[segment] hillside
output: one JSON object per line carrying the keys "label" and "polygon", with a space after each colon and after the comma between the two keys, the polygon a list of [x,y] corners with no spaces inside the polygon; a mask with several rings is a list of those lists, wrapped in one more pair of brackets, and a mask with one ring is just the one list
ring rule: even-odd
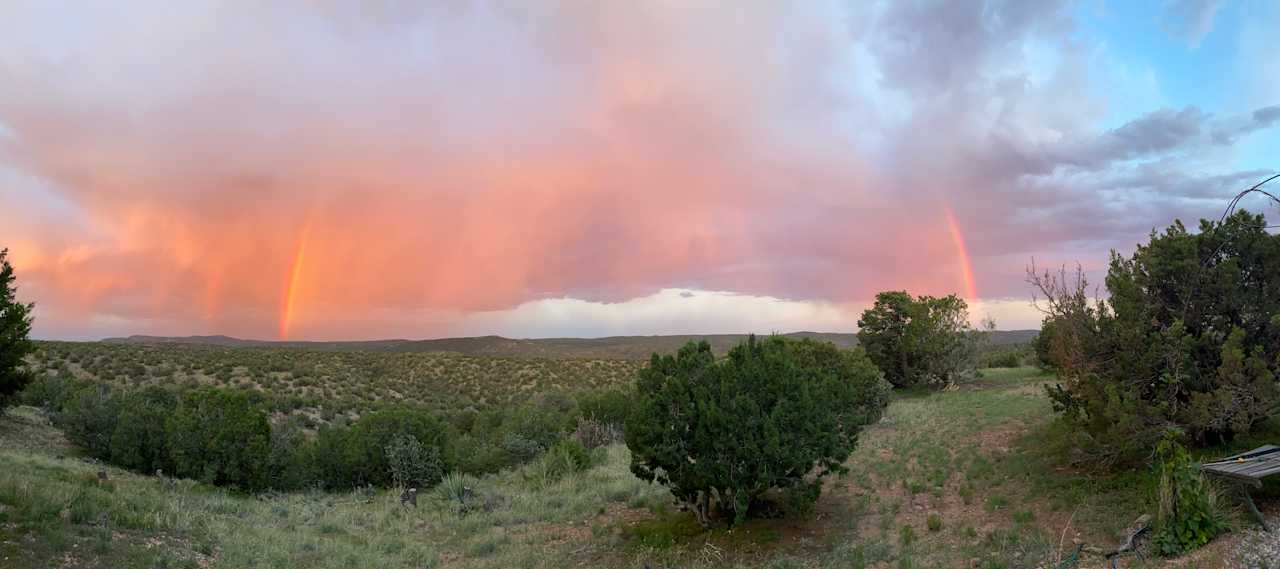
{"label": "hillside", "polygon": [[184,342],[155,342],[107,343],[42,341],[30,361],[32,370],[41,375],[68,375],[77,379],[101,381],[120,386],[168,385],[186,389],[212,386],[254,390],[263,396],[272,410],[287,413],[296,412],[329,418],[335,414],[358,413],[381,405],[402,404],[437,410],[516,405],[538,397],[587,391],[629,384],[643,362],[636,360],[551,359],[480,357],[444,352],[400,352],[287,348],[254,345],[224,346]]}
{"label": "hillside", "polygon": [[[514,358],[646,360],[653,352],[672,353],[689,341],[708,341],[716,353],[724,353],[732,346],[746,338],[745,334],[706,335],[617,336],[600,338],[565,338],[515,339],[493,336],[413,340],[393,339],[383,340],[318,342],[249,340],[223,336],[191,336],[185,337],[135,336],[103,339],[103,343],[126,344],[186,344],[236,347],[300,348],[325,351],[420,352],[448,352],[471,356]],[[794,332],[782,335],[793,338],[808,338],[831,342],[841,347],[850,347],[857,344],[856,334],[850,333]],[[1028,342],[1036,336],[1037,330],[995,331],[991,338],[992,345],[1007,345]]]}
{"label": "hillside", "polygon": [[[631,474],[629,450],[622,444],[599,448],[589,470],[548,480],[534,464],[481,478],[465,477],[470,497],[462,503],[440,488],[420,494],[418,508],[399,505],[397,489],[245,495],[187,480],[141,475],[85,459],[37,409],[23,406],[0,414],[0,567],[129,568],[371,567],[540,568],[808,568],[973,567],[1015,569],[1111,566],[1099,552],[1115,547],[1118,533],[1144,509],[1142,490],[1131,477],[1097,478],[1059,466],[1045,450],[1050,407],[1041,385],[1052,378],[1024,369],[991,372],[985,384],[951,392],[895,397],[884,419],[869,429],[847,462],[851,475],[828,478],[814,512],[751,520],[739,528],[702,531],[663,487],[641,481]],[[1226,569],[1265,535],[1245,527],[1180,560],[1121,558],[1119,567]],[[1070,561],[1079,546],[1084,557],[1078,566]],[[1274,520],[1275,506],[1262,506]]]}

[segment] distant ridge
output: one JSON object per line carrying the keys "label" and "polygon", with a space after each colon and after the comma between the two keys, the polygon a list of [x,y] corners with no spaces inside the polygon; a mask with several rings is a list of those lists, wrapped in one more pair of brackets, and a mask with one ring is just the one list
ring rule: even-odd
{"label": "distant ridge", "polygon": [[243,339],[222,335],[175,337],[141,335],[132,335],[125,338],[106,338],[100,341],[106,343],[141,344],[188,344],[233,347],[285,347],[337,351],[385,351],[392,346],[409,342],[409,340],[397,339],[362,341],[275,341]]}
{"label": "distant ridge", "polygon": [[[332,351],[415,352],[448,352],[474,356],[518,358],[573,359],[646,359],[653,353],[672,353],[689,341],[708,341],[716,353],[721,354],[746,338],[746,334],[619,336],[599,338],[570,338],[514,339],[497,336],[490,336],[416,340],[395,339],[362,341],[274,341],[241,339],[222,335],[174,337],[135,335],[124,338],[108,338],[101,341],[107,343],[144,344],[187,344],[232,347],[258,347],[291,348]],[[849,333],[794,332],[780,335],[790,338],[809,338],[847,348],[857,344],[856,334]],[[994,331],[992,344],[1003,345],[1029,342],[1038,334],[1037,330]]]}

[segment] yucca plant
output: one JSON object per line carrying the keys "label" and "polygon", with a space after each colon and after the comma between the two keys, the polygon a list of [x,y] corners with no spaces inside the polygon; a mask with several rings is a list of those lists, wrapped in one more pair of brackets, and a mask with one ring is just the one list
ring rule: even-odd
{"label": "yucca plant", "polygon": [[452,508],[459,515],[465,514],[473,508],[476,501],[476,489],[479,481],[475,477],[456,471],[445,475],[435,489],[436,494]]}

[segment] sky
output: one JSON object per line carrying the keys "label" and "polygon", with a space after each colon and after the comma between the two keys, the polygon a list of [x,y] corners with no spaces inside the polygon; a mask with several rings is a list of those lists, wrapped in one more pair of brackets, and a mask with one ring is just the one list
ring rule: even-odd
{"label": "sky", "polygon": [[1024,269],[1079,263],[1100,283],[1110,251],[1129,252],[1155,228],[1219,215],[1232,195],[1280,168],[1280,5],[1269,1],[767,1],[222,2],[10,0],[0,4],[0,239],[17,271],[20,298],[35,302],[36,338],[91,339],[126,334],[220,334],[267,339],[422,338],[493,334],[515,337],[855,330],[859,313],[884,289],[966,297],[974,320],[991,315],[1002,330],[1039,326]]}

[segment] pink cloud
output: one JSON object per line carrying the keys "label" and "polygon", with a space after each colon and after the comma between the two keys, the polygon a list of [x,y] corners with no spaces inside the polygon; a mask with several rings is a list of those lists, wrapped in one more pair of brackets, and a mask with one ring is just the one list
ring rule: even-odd
{"label": "pink cloud", "polygon": [[[623,5],[564,3],[349,9],[334,4],[265,6],[244,12],[213,2],[172,11],[161,5],[100,13],[53,14],[37,4],[1,8],[0,27],[0,121],[12,135],[0,140],[0,164],[28,179],[20,208],[0,210],[0,243],[11,243],[24,281],[49,319],[40,329],[55,337],[90,330],[275,336],[292,288],[296,334],[312,337],[431,336],[458,331],[460,314],[506,310],[550,297],[615,303],[681,287],[831,303],[860,302],[889,287],[938,294],[962,291],[965,285],[943,205],[954,203],[957,224],[969,235],[980,294],[995,297],[1022,295],[1019,259],[1069,238],[1042,224],[1017,221],[1033,191],[1028,176],[1051,185],[1065,153],[1107,133],[1013,108],[1019,103],[1088,99],[1088,93],[1013,90],[1000,70],[1020,64],[1003,57],[1029,38],[1066,42],[1060,6],[1020,10],[1005,28],[962,38],[950,65],[886,70],[920,56],[914,44],[882,50],[892,26],[909,24],[919,14],[817,5],[796,10],[777,3]],[[988,122],[979,110],[997,93],[1011,109]],[[1076,145],[1051,146],[1038,133],[1046,128]],[[16,221],[30,214],[46,219],[39,228]],[[1063,206],[1060,196],[1031,209]],[[848,25],[852,21],[880,22],[881,28]],[[294,263],[305,234],[305,261]]]}

